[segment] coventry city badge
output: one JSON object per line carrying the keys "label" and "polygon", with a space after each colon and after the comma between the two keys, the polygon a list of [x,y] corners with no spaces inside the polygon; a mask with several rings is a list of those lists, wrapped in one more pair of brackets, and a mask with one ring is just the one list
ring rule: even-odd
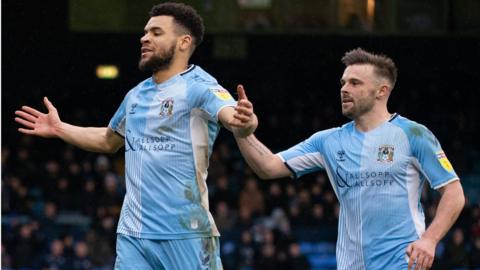
{"label": "coventry city badge", "polygon": [[173,108],[174,102],[173,98],[168,98],[161,101],[160,110],[160,114],[159,112],[160,117],[164,117],[168,116],[169,117],[173,115]]}
{"label": "coventry city badge", "polygon": [[393,161],[394,151],[394,147],[390,145],[383,145],[378,148],[378,156],[377,161],[382,162],[391,162]]}

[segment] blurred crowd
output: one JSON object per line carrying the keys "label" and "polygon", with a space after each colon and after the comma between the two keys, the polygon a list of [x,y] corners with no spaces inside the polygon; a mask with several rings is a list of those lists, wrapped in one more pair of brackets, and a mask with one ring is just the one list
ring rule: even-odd
{"label": "blurred crowd", "polygon": [[[17,145],[3,145],[2,153],[2,269],[112,269],[115,257],[115,231],[125,191],[123,153],[108,156],[87,153],[59,142],[50,142],[29,137],[21,137]],[[256,269],[292,270],[297,269],[334,269],[334,245],[336,238],[339,206],[326,174],[322,172],[306,176],[298,180],[286,179],[271,181],[259,180],[245,164],[229,134],[223,134],[216,145],[211,158],[208,180],[211,211],[222,234],[222,258],[225,269],[251,270]],[[437,257],[434,269],[467,269],[480,268],[480,208],[477,202],[469,201],[457,223],[437,248]],[[330,251],[331,268],[319,268],[317,262],[322,259],[305,249],[312,243],[324,243]],[[426,187],[422,199],[428,224],[435,213],[439,194]],[[45,149],[53,154],[43,154]]]}
{"label": "blurred crowd", "polygon": [[[1,166],[2,188],[2,269],[111,269],[114,263],[116,228],[125,190],[123,149],[114,155],[102,155],[84,152],[60,141],[21,136],[9,117],[4,122]],[[222,261],[226,270],[254,270],[335,269],[335,249],[339,206],[326,174],[322,172],[308,175],[296,180],[284,179],[264,181],[257,178],[245,163],[230,133],[222,130],[212,152],[207,182],[209,189],[210,209],[221,232]],[[389,104],[392,111],[424,124],[437,136],[460,178],[467,197],[466,206],[458,221],[438,246],[434,269],[480,269],[480,158],[478,139],[480,128],[477,92],[471,85],[475,85],[478,75],[472,67],[477,58],[471,57],[479,48],[476,42],[465,42],[462,50],[457,50],[457,41],[449,39],[426,41],[422,39],[384,39],[385,48],[394,48],[402,74]],[[297,143],[317,131],[339,125],[346,121],[339,112],[338,79],[343,69],[338,60],[345,50],[355,44],[370,44],[368,39],[328,38],[296,37],[295,49],[291,50],[292,41],[278,36],[255,37],[249,38],[251,60],[234,62],[235,70],[248,71],[254,67],[254,72],[232,72],[232,61],[213,61],[206,68],[223,81],[226,89],[234,89],[239,81],[245,84],[249,98],[253,103],[261,124],[255,134],[275,152]],[[64,78],[78,95],[72,99],[69,91],[51,93],[64,120],[77,125],[100,125],[108,120],[123,95],[119,89],[129,88],[134,82],[117,81],[102,82],[77,79],[83,72]],[[36,103],[48,89],[59,89],[66,82],[58,81],[57,87],[51,87],[50,75],[44,74],[47,86],[31,89],[30,85],[24,86],[29,95],[9,95],[6,104],[9,112],[30,101],[21,99],[28,96]],[[436,211],[439,195],[426,184],[422,200],[428,225]],[[23,80],[10,80],[12,90]],[[84,89],[101,89],[100,99],[97,90],[90,92]],[[311,44],[319,45],[319,49],[311,51]],[[137,78],[127,75],[122,78]]]}
{"label": "blurred crowd", "polygon": [[[97,126],[106,124],[130,87],[145,77],[133,67],[138,58],[138,34],[76,34],[66,30],[68,7],[45,1],[10,1],[6,22],[11,34],[5,41],[10,53],[3,54],[8,67],[2,70],[2,111],[1,188],[2,226],[1,269],[112,269],[115,257],[116,228],[125,190],[123,149],[114,155],[102,155],[85,152],[57,141],[19,135],[13,119],[13,111],[26,104],[45,110],[40,102],[45,94],[55,103],[64,121],[81,126]],[[339,112],[339,82],[343,69],[339,60],[344,52],[359,46],[392,56],[399,67],[399,80],[390,100],[391,110],[426,125],[437,136],[460,178],[467,197],[467,203],[458,221],[438,246],[434,269],[480,269],[480,129],[477,82],[479,75],[477,65],[480,48],[477,36],[411,36],[333,35],[325,35],[243,35],[233,34],[210,36],[196,52],[192,62],[201,65],[219,80],[226,89],[234,89],[237,83],[244,84],[261,122],[256,135],[275,152],[297,143],[317,131],[339,125],[346,121]],[[260,180],[251,171],[243,160],[230,134],[222,130],[212,152],[208,180],[210,209],[221,232],[222,262],[226,270],[254,270],[335,269],[335,243],[337,236],[338,202],[324,172],[307,175],[299,179]],[[236,1],[189,1],[204,7],[206,25],[233,28],[264,30],[287,29],[330,29],[337,17],[325,4],[336,7],[332,1],[307,0],[305,8],[299,9],[296,1],[263,1],[273,3],[271,11],[244,8],[235,15]],[[100,81],[90,72],[96,64],[106,62],[118,63],[122,75],[116,80]],[[435,214],[439,194],[426,185],[422,199],[427,225]],[[346,15],[341,26],[359,32],[372,30],[360,18]],[[475,1],[448,1],[452,7],[460,6],[470,14]],[[403,27],[421,29],[422,16]],[[406,20],[419,15],[405,8],[400,19]],[[465,26],[452,19],[448,24],[453,32]],[[372,28],[389,24],[376,17]],[[424,5],[423,1],[404,1],[406,6]],[[25,24],[30,35],[24,35]],[[375,8],[382,9],[381,0]]]}

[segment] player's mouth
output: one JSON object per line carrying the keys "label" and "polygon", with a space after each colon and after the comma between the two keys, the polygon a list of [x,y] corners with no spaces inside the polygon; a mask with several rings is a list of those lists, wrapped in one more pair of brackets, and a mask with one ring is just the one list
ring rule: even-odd
{"label": "player's mouth", "polygon": [[347,105],[345,104],[353,103],[353,99],[351,98],[342,98],[342,105]]}
{"label": "player's mouth", "polygon": [[142,47],[141,49],[141,53],[142,57],[148,54],[149,53],[153,53],[153,50],[147,47]]}

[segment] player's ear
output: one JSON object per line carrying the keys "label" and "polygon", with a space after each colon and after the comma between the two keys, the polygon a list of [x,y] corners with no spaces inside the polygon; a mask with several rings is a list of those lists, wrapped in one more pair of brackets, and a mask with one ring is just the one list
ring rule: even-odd
{"label": "player's ear", "polygon": [[390,86],[387,84],[381,84],[378,90],[377,94],[377,98],[382,99],[388,97],[390,92]]}
{"label": "player's ear", "polygon": [[193,45],[193,39],[191,35],[186,34],[179,36],[179,40],[178,43],[180,51],[189,51]]}

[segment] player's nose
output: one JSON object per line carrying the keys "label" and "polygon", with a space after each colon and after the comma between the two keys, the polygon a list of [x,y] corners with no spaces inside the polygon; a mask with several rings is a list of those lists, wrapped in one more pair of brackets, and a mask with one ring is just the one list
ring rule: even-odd
{"label": "player's nose", "polygon": [[145,34],[140,38],[140,43],[143,44],[148,42],[149,40],[148,34],[149,33]]}

